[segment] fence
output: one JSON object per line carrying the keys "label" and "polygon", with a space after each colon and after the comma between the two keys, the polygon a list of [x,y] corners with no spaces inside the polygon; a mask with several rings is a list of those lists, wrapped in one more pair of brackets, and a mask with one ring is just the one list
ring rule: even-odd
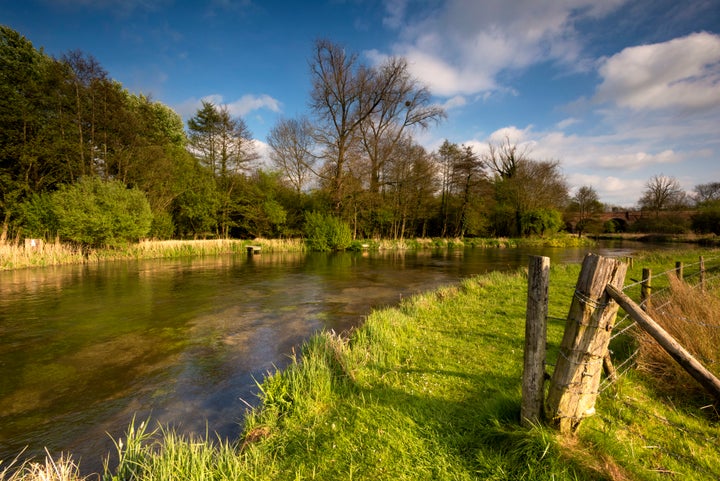
{"label": "fence", "polygon": [[[642,279],[623,285],[628,265],[633,263],[632,259],[623,262],[590,254],[584,260],[565,326],[565,331],[545,404],[546,416],[564,432],[573,431],[584,418],[593,414],[596,397],[632,368],[638,351],[625,352],[625,359],[614,368],[611,358],[610,343],[628,346],[627,338],[631,332],[639,326],[645,330],[700,383],[720,401],[720,381],[661,328],[646,312],[656,296],[669,288],[669,276],[694,281],[695,288],[704,289],[720,280],[720,257],[709,259],[700,258],[697,264],[684,265],[678,262],[674,268],[653,276],[650,269],[643,269]],[[528,301],[521,418],[524,424],[536,423],[543,415],[544,380],[547,315],[547,303],[549,260],[545,258],[531,258],[528,281]],[[626,314],[617,321],[617,313],[621,305]],[[686,322],[698,324],[703,320],[684,318]],[[713,359],[702,359],[706,363],[718,362]],[[653,306],[656,312],[666,306]],[[660,286],[661,290],[653,292],[654,286]],[[602,370],[607,375],[601,380]],[[637,304],[631,297],[639,298]]]}

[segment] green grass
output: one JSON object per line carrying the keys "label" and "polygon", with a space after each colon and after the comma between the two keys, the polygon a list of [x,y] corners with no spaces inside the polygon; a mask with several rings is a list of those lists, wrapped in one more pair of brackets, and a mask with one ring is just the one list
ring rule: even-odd
{"label": "green grass", "polygon": [[[247,413],[244,438],[236,443],[221,442],[210,435],[203,438],[185,438],[167,430],[148,432],[146,423],[132,429],[119,448],[121,464],[109,463],[104,480],[234,479],[247,480],[654,480],[678,479],[713,480],[720,479],[720,427],[708,408],[684,399],[668,399],[650,380],[632,370],[599,396],[596,415],[583,421],[576,436],[563,437],[542,424],[527,430],[519,425],[527,275],[522,271],[511,274],[490,273],[435,292],[406,299],[397,307],[373,312],[362,326],[345,337],[326,332],[313,337],[285,370],[271,373],[260,383],[263,406]],[[548,362],[554,362],[580,265],[558,265],[551,268]],[[666,257],[648,256],[649,264],[665,271],[681,259],[673,253]],[[628,278],[641,271],[646,259],[636,259]],[[687,259],[700,254],[677,253]]]}

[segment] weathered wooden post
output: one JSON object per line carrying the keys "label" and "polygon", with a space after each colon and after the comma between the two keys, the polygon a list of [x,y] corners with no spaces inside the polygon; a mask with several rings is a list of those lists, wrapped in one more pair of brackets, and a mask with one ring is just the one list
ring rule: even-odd
{"label": "weathered wooden post", "polygon": [[545,372],[549,278],[550,258],[540,256],[530,256],[528,276],[528,287],[525,334],[524,363],[522,386],[521,423],[528,427],[539,422],[542,416],[544,393],[544,380]]}
{"label": "weathered wooden post", "polygon": [[643,268],[642,272],[641,291],[641,305],[643,310],[648,311],[650,307],[651,302],[652,288],[652,270],[648,268]]}
{"label": "weathered wooden post", "polygon": [[684,266],[682,261],[676,261],[676,265],[675,269],[678,280],[683,281],[684,277]]}
{"label": "weathered wooden post", "polygon": [[604,290],[608,284],[622,288],[628,265],[615,259],[589,254],[584,259],[569,312],[555,370],[552,376],[546,406],[547,417],[564,433],[570,433],[577,428],[582,419],[594,414],[594,407],[598,392],[603,363],[607,350],[618,309],[618,305],[610,299]]}
{"label": "weathered wooden post", "polygon": [[706,281],[705,279],[706,275],[704,259],[704,256],[700,256],[699,260],[700,278],[700,287],[702,292],[704,292],[706,288]]}

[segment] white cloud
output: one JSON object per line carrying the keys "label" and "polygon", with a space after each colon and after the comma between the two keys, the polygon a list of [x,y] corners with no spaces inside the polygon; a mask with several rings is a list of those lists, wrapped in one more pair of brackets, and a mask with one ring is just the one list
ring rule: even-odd
{"label": "white cloud", "polygon": [[460,95],[456,95],[443,103],[442,107],[447,110],[451,110],[452,109],[461,107],[466,105],[467,101],[465,97]]}
{"label": "white cloud", "polygon": [[245,95],[238,99],[229,103],[225,101],[224,97],[219,94],[210,94],[199,99],[194,97],[186,100],[175,106],[175,110],[185,119],[192,117],[201,106],[202,101],[210,102],[216,105],[226,105],[232,116],[243,117],[253,111],[265,109],[275,112],[280,112],[281,108],[281,103],[276,99],[268,95]]}
{"label": "white cloud", "polygon": [[593,99],[598,102],[609,103],[634,110],[651,110],[671,108],[685,110],[703,110],[720,107],[720,36],[703,32],[661,43],[630,47],[611,57],[602,60],[598,71],[603,79]]}
{"label": "white cloud", "polygon": [[387,24],[399,26],[400,40],[392,47],[393,53],[407,57],[412,73],[429,86],[435,95],[446,96],[477,94],[502,88],[498,75],[509,70],[521,70],[539,62],[556,61],[569,65],[580,65],[579,59],[582,46],[574,27],[577,20],[605,15],[625,0],[604,1],[602,8],[597,6],[595,0],[571,0],[560,2],[553,0],[524,0],[509,2],[505,0],[452,0],[441,4],[441,8],[421,10],[427,12],[422,19],[408,18],[403,22],[398,19],[416,11],[404,1],[392,3],[388,9]]}
{"label": "white cloud", "polygon": [[558,129],[563,130],[572,125],[574,125],[581,121],[578,120],[578,119],[570,117],[570,118],[563,119],[562,121],[558,122],[556,126],[557,126]]}
{"label": "white cloud", "polygon": [[245,95],[237,100],[227,104],[232,115],[239,116],[244,116],[253,111],[263,109],[267,109],[273,112],[280,112],[280,102],[276,99],[268,95],[262,95],[258,96],[252,95]]}

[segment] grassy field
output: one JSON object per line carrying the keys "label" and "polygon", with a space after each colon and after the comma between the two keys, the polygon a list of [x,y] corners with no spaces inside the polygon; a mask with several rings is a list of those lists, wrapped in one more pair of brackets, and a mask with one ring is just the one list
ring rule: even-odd
{"label": "grassy field", "polygon": [[[660,390],[652,379],[632,369],[599,395],[596,415],[584,421],[575,436],[563,437],[543,425],[522,429],[519,422],[527,275],[519,272],[512,274],[493,273],[468,280],[458,286],[406,299],[397,307],[373,312],[362,327],[345,336],[325,332],[308,341],[287,369],[270,374],[260,384],[263,407],[247,412],[244,438],[236,443],[220,442],[211,435],[203,439],[187,439],[147,422],[137,422],[121,440],[102,478],[106,480],[313,480],[613,480],[720,479],[720,428],[715,405],[702,398],[671,396]],[[580,265],[564,265],[551,267],[548,363],[554,363]],[[699,251],[636,258],[627,280],[639,278],[643,266],[659,272],[672,268],[677,260],[696,262]],[[14,477],[0,465],[0,479],[74,479],[32,476],[30,464]],[[51,472],[58,466],[47,462],[33,467]],[[629,341],[617,339],[625,347]]]}

